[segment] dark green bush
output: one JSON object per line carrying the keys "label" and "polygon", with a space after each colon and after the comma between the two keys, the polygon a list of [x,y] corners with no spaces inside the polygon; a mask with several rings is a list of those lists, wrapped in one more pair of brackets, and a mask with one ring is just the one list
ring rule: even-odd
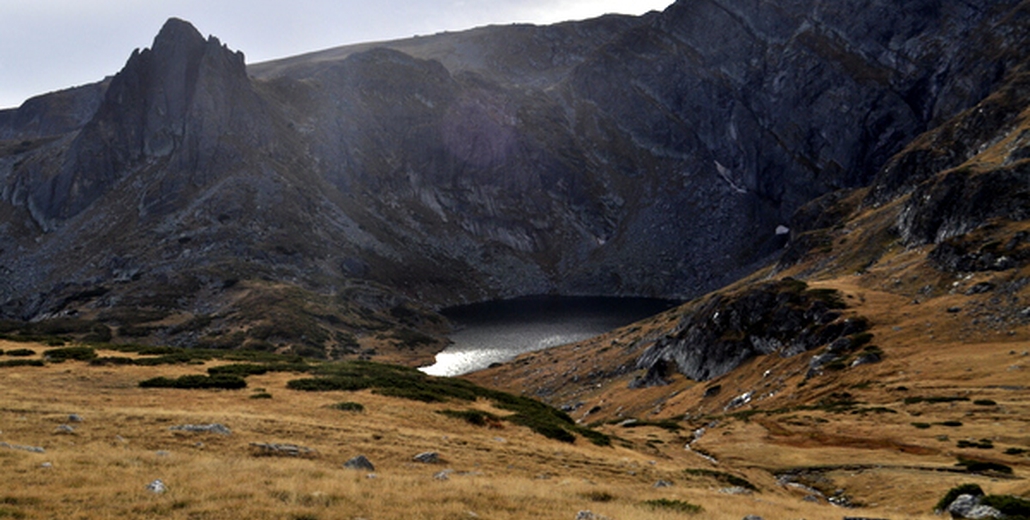
{"label": "dark green bush", "polygon": [[1013,472],[1012,468],[1003,464],[991,462],[966,459],[960,457],[956,465],[964,467],[969,473],[995,472],[1005,474],[1012,474]]}
{"label": "dark green bush", "polygon": [[963,495],[983,496],[984,492],[979,485],[971,483],[966,483],[952,488],[939,500],[934,509],[944,511],[958,496]]}
{"label": "dark green bush", "polygon": [[139,382],[139,386],[143,388],[168,388],[191,389],[241,389],[247,386],[246,381],[238,376],[226,375],[209,376],[203,375],[186,375],[174,379],[162,377],[157,377]]}
{"label": "dark green bush", "polygon": [[999,510],[1006,518],[1012,517],[1019,518],[1030,518],[1030,500],[1025,499],[1009,495],[988,495],[983,498],[981,503]]}
{"label": "dark green bush", "polygon": [[92,347],[78,346],[80,347],[67,347],[48,350],[44,352],[44,357],[52,362],[59,363],[67,360],[90,361],[98,357],[95,351]]}
{"label": "dark green bush", "polygon": [[929,404],[952,402],[969,401],[969,397],[955,396],[933,396],[929,397],[921,396],[910,396],[903,399],[904,404],[931,403]]}
{"label": "dark green bush", "polygon": [[671,419],[665,419],[667,420],[656,421],[640,420],[636,420],[632,422],[626,422],[621,425],[624,427],[629,428],[644,427],[648,426],[661,428],[674,433],[682,429],[682,425],[676,421]]}
{"label": "dark green bush", "polygon": [[972,403],[975,405],[982,406],[995,406],[998,404],[994,401],[989,399],[978,399],[980,400],[976,400]]}
{"label": "dark green bush", "polygon": [[253,394],[248,398],[252,399],[271,399],[272,395],[266,392],[261,392]]}
{"label": "dark green bush", "polygon": [[944,421],[936,424],[939,424],[943,426],[952,427],[960,427],[964,424],[960,421],[948,420],[950,421]]}
{"label": "dark green bush", "polygon": [[982,439],[978,441],[959,440],[957,443],[957,448],[965,448],[988,449],[993,449],[994,447],[993,442],[989,439]]}
{"label": "dark green bush", "polygon": [[0,361],[0,367],[22,367],[26,366],[41,367],[45,365],[44,361],[37,359],[16,359],[10,360]]}
{"label": "dark green bush", "polygon": [[590,430],[579,428],[568,414],[533,399],[483,388],[461,379],[433,377],[411,368],[360,361],[349,361],[318,366],[314,371],[316,377],[288,381],[287,387],[294,390],[313,391],[354,391],[370,389],[377,394],[427,402],[464,401],[473,401],[479,398],[491,400],[497,407],[515,413],[501,419],[528,427],[542,435],[565,442],[574,442],[577,432],[596,444],[605,445],[611,442],[605,435],[598,433],[583,433]]}
{"label": "dark green bush", "polygon": [[574,430],[582,436],[594,444],[600,446],[611,446],[611,437],[601,432],[587,428],[579,427]]}
{"label": "dark green bush", "polygon": [[208,374],[212,376],[219,375],[231,375],[241,377],[246,377],[252,375],[262,375],[269,372],[269,366],[263,365],[240,363],[241,364],[231,364],[208,368]]}
{"label": "dark green bush", "polygon": [[362,412],[366,409],[361,403],[353,402],[339,402],[329,406],[332,408],[341,411],[354,412]]}
{"label": "dark green bush", "polygon": [[84,342],[93,344],[110,342],[113,336],[111,329],[106,325],[99,323],[97,323],[92,325],[89,332],[83,337],[82,341]]}
{"label": "dark green bush", "polygon": [[20,348],[22,349],[15,349],[7,351],[6,354],[7,356],[16,357],[24,357],[31,356],[35,355],[35,351],[30,349]]}
{"label": "dark green bush", "polygon": [[932,426],[931,425],[930,423],[920,422],[915,422],[911,423],[912,426],[918,429],[928,429]]}
{"label": "dark green bush", "polygon": [[644,501],[642,504],[653,509],[662,509],[685,513],[695,514],[704,510],[701,506],[693,504],[680,500],[672,500],[663,498]]}
{"label": "dark green bush", "polygon": [[702,469],[685,469],[684,473],[691,475],[707,477],[712,478],[718,481],[735,487],[739,487],[753,491],[758,491],[757,487],[749,481],[741,477],[729,473],[713,470],[700,468]]}
{"label": "dark green bush", "polygon": [[1024,454],[1028,452],[1028,450],[1022,448],[1010,447],[1003,452],[1007,455],[1016,455],[1016,456]]}
{"label": "dark green bush", "polygon": [[495,424],[501,419],[492,413],[482,411],[481,410],[469,410],[444,410],[437,412],[443,415],[457,419],[463,420],[468,423],[475,426],[486,426],[489,424]]}

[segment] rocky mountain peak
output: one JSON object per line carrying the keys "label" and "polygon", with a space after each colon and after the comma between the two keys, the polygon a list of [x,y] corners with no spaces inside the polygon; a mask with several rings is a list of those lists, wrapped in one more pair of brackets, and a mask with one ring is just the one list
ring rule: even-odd
{"label": "rocky mountain peak", "polygon": [[69,153],[59,168],[43,167],[51,176],[34,176],[29,179],[34,216],[43,229],[50,229],[60,221],[78,214],[106,192],[119,180],[147,161],[170,159],[170,166],[197,171],[203,146],[210,146],[227,127],[234,105],[246,102],[252,95],[242,52],[232,52],[215,37],[206,39],[188,22],[172,18],[164,26],[149,49],[134,51],[124,67],[113,79],[93,117],[76,136]]}

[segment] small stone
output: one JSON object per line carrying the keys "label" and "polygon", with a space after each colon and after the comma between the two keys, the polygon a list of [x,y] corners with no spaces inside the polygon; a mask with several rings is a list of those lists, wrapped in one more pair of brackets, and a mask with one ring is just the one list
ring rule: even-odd
{"label": "small stone", "polygon": [[655,488],[663,488],[672,487],[674,483],[667,481],[663,480],[659,480],[654,483],[652,487]]}
{"label": "small stone", "polygon": [[609,520],[607,516],[599,515],[594,513],[589,510],[582,510],[577,513],[575,520]]}
{"label": "small stone", "polygon": [[747,515],[741,520],[764,520],[763,517],[756,515]]}
{"label": "small stone", "polygon": [[41,464],[41,468],[43,468],[48,469],[53,467],[53,464],[49,462],[45,462]]}
{"label": "small stone", "polygon": [[432,464],[439,463],[440,459],[439,454],[433,451],[426,452],[420,453],[413,457],[413,461],[425,464]]}
{"label": "small stone", "polygon": [[170,431],[179,431],[199,433],[210,433],[227,436],[232,434],[231,430],[227,427],[218,423],[212,424],[200,424],[198,425],[190,424],[175,426],[169,428]]}
{"label": "small stone", "polygon": [[961,311],[962,309],[961,307],[955,306],[956,307],[951,307],[947,308],[947,312],[950,313],[957,313]]}
{"label": "small stone", "polygon": [[147,485],[146,488],[149,491],[156,494],[160,494],[167,491],[165,484],[159,479],[157,479]]}
{"label": "small stone", "polygon": [[68,421],[74,423],[80,423],[84,421],[84,420],[80,415],[76,414],[70,414],[68,417]]}
{"label": "small stone", "polygon": [[450,469],[445,469],[433,475],[433,479],[443,481],[449,480],[449,475],[454,471]]}
{"label": "small stone", "polygon": [[354,469],[371,471],[375,471],[375,467],[367,457],[363,455],[359,455],[344,463],[343,467],[349,469]]}
{"label": "small stone", "polygon": [[164,450],[159,450],[155,452],[156,455],[162,457],[167,457],[171,455],[172,454],[168,451]]}
{"label": "small stone", "polygon": [[62,424],[57,427],[54,432],[56,434],[74,434],[75,429],[71,426],[66,424]]}
{"label": "small stone", "polygon": [[802,499],[807,502],[818,503],[820,502],[820,498],[818,496],[809,494]]}

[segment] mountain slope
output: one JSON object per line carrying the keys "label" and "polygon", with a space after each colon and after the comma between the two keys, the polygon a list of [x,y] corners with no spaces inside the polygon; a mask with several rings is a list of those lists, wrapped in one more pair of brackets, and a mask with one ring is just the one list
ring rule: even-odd
{"label": "mountain slope", "polygon": [[[416,337],[402,329],[442,330],[430,310],[451,304],[536,293],[690,297],[717,288],[769,261],[787,239],[778,233],[801,204],[837,188],[860,186],[911,138],[986,96],[1021,63],[1028,28],[1021,3],[1001,1],[974,7],[961,2],[866,6],[795,2],[769,3],[686,1],[640,18],[610,17],[549,27],[497,27],[390,43],[391,48],[339,49],[244,69],[243,57],[179,20],[169,20],[150,49],[135,53],[109,86],[61,94],[87,108],[99,89],[104,95],[91,117],[39,128],[31,106],[2,115],[4,142],[0,171],[4,271],[11,274],[0,286],[4,315],[18,320],[77,315],[152,341],[299,349],[331,355],[405,343],[387,338]],[[56,97],[31,103],[60,110]]]}

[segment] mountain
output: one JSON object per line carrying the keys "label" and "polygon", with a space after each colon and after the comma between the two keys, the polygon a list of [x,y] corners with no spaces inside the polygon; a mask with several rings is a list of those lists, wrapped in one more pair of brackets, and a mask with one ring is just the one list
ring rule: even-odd
{"label": "mountain", "polygon": [[327,356],[373,352],[410,361],[438,347],[445,325],[433,309],[459,303],[538,293],[693,297],[723,286],[773,260],[806,223],[791,223],[797,210],[821,195],[877,183],[868,204],[888,204],[964,154],[934,150],[898,156],[905,146],[1011,83],[1024,64],[1028,25],[1026,3],[1002,0],[977,4],[955,1],[837,3],[683,0],[660,12],[635,18],[614,16],[550,26],[491,27],[366,46],[351,46],[257,65],[181,20],[168,20],[149,49],[134,52],[120,73],[100,84],[35,98],[16,110],[0,112],[0,272],[0,309],[7,318],[32,322],[59,317],[66,328],[123,340],[284,350]]}

